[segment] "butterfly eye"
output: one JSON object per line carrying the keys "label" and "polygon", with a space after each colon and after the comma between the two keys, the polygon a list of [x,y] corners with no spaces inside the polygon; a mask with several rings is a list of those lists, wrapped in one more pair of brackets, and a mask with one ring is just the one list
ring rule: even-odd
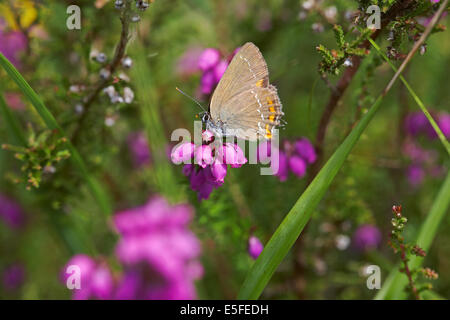
{"label": "butterfly eye", "polygon": [[208,113],[204,113],[202,117],[202,122],[207,122],[209,119],[209,114]]}

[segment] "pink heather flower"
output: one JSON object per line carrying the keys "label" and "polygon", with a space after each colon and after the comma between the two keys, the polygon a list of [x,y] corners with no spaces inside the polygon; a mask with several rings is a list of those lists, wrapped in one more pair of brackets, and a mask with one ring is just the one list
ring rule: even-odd
{"label": "pink heather flower", "polygon": [[217,83],[220,81],[228,66],[228,62],[224,60],[221,60],[214,68],[213,73],[214,71],[214,75],[215,81]]}
{"label": "pink heather flower", "polygon": [[197,164],[203,168],[204,168],[208,165],[212,164],[214,160],[211,147],[208,145],[200,145],[202,146],[197,146],[195,149],[195,158],[196,164]]}
{"label": "pink heather flower", "polygon": [[295,143],[295,149],[298,155],[304,159],[308,164],[311,164],[315,162],[317,157],[315,150],[313,146],[310,141],[306,138],[298,139]]}
{"label": "pink heather flower", "polygon": [[353,244],[357,250],[361,251],[365,251],[376,248],[381,243],[382,237],[381,233],[378,228],[372,225],[366,224],[357,228],[353,236],[352,240]]}
{"label": "pink heather flower", "polygon": [[185,53],[181,56],[177,62],[176,67],[176,73],[181,76],[189,76],[195,73],[200,70],[198,65],[199,63],[199,59],[204,50],[199,47],[191,47],[185,51]]}
{"label": "pink heather flower", "polygon": [[407,169],[407,178],[409,183],[414,187],[420,185],[423,181],[425,177],[425,173],[423,167],[417,164],[411,164]]}
{"label": "pink heather flower", "polygon": [[3,271],[2,276],[2,280],[3,286],[6,290],[11,291],[13,291],[17,289],[24,283],[25,277],[25,270],[22,264],[14,264],[9,266]]}
{"label": "pink heather flower", "polygon": [[214,88],[217,83],[215,77],[214,72],[213,70],[209,70],[205,72],[204,72],[201,78],[201,83],[200,87],[201,89],[201,93],[206,95],[211,94]]}
{"label": "pink heather flower", "polygon": [[220,58],[220,54],[218,50],[213,48],[206,48],[201,54],[198,60],[198,68],[203,71],[209,70],[219,63]]}
{"label": "pink heather flower", "polygon": [[[227,172],[227,165],[236,168],[240,167],[247,162],[242,150],[237,144],[227,143],[213,143],[214,137],[212,133],[206,130],[202,134],[203,145],[197,146],[193,144],[187,144],[177,147],[172,154],[172,161],[177,164],[184,160],[189,160],[194,157],[194,164],[185,164],[182,171],[185,176],[189,178],[190,182],[190,186],[192,190],[197,191],[199,202],[203,199],[208,199],[212,191],[216,188],[220,187],[224,182]],[[192,156],[192,148],[194,149]]]}
{"label": "pink heather flower", "polygon": [[248,252],[250,256],[254,259],[257,259],[261,252],[263,251],[264,247],[260,240],[256,237],[255,236],[251,236],[248,241]]}
{"label": "pink heather flower", "polygon": [[202,132],[202,140],[207,143],[212,142],[214,139],[214,135],[211,131],[207,130],[206,130]]}
{"label": "pink heather flower", "polygon": [[20,53],[26,49],[27,45],[27,40],[25,36],[22,32],[16,31],[5,32],[4,27],[0,23],[0,51],[11,63],[17,67],[20,67],[19,60]]}
{"label": "pink heather flower", "polygon": [[241,148],[236,144],[227,142],[223,144],[222,152],[224,152],[218,154],[219,161],[220,161],[226,164],[230,164],[232,168],[238,168],[240,167],[248,161],[245,156]]}
{"label": "pink heather flower", "polygon": [[211,166],[211,173],[214,178],[214,182],[218,182],[223,183],[224,181],[224,179],[227,173],[227,165],[225,164],[220,163],[216,160]]}
{"label": "pink heather flower", "polygon": [[406,132],[413,136],[420,134],[418,133],[423,133],[426,131],[427,127],[429,124],[428,120],[424,114],[420,111],[417,112],[409,113],[405,120],[405,128]]}
{"label": "pink heather flower", "polygon": [[438,3],[441,1],[439,0],[430,0],[431,3]]}
{"label": "pink heather flower", "polygon": [[288,158],[284,152],[283,151],[279,151],[279,155],[278,159],[272,159],[272,161],[271,166],[274,171],[277,166],[278,167],[278,171],[273,173],[280,179],[278,180],[282,181],[282,182],[287,180],[288,176],[288,168],[289,170],[288,163]]}
{"label": "pink heather flower", "polygon": [[210,194],[214,188],[220,187],[223,183],[215,178],[211,171],[211,165],[204,168],[200,167],[194,168],[190,176],[190,185],[192,189],[198,192],[198,198],[200,202],[203,199],[208,199]]}
{"label": "pink heather flower", "polygon": [[289,167],[292,172],[297,176],[300,178],[301,178],[306,174],[306,170],[307,166],[305,162],[301,157],[294,155],[289,158]]}
{"label": "pink heather flower", "polygon": [[439,117],[437,123],[444,135],[447,139],[450,139],[450,114],[446,113],[439,115]]}
{"label": "pink heather flower", "polygon": [[[317,156],[313,146],[307,138],[301,138],[294,142],[284,141],[283,146],[283,150],[279,150],[279,157],[278,158],[271,159],[271,165],[273,173],[278,177],[281,182],[286,181],[290,171],[299,178],[304,178],[308,166],[316,161]],[[263,142],[258,147],[258,160],[264,162],[272,156],[272,152],[270,142]],[[277,172],[274,171],[278,168]]]}
{"label": "pink heather flower", "polygon": [[9,198],[4,195],[0,194],[0,218],[10,227],[15,229],[20,227],[24,225],[25,221],[25,216],[20,206],[15,202]]}
{"label": "pink heather flower", "polygon": [[[119,259],[124,265],[126,271],[124,276],[119,283],[115,298],[126,299],[192,299],[196,298],[194,280],[201,275],[201,267],[196,261],[200,253],[200,244],[193,233],[189,231],[188,226],[193,214],[192,209],[189,205],[169,205],[163,197],[154,197],[143,206],[117,213],[114,218],[115,225],[122,236],[116,248],[116,253]],[[196,268],[191,267],[193,262]]]}
{"label": "pink heather flower", "polygon": [[191,162],[191,158],[192,158],[194,154],[195,146],[193,143],[189,142],[190,143],[181,143],[183,144],[177,146],[172,149],[171,158],[171,159],[174,164],[189,163]]}
{"label": "pink heather flower", "polygon": [[[80,270],[80,289],[73,289],[73,299],[76,300],[99,299],[110,299],[112,296],[114,285],[113,278],[110,271],[104,263],[97,263],[95,260],[88,256],[83,254],[77,254],[71,258],[62,271],[62,279],[65,284],[67,281],[74,271],[67,269],[71,266],[77,266]],[[70,270],[72,273],[68,273]]]}
{"label": "pink heather flower", "polygon": [[257,161],[260,162],[265,162],[270,158],[271,154],[271,142],[269,141],[263,141],[258,145],[257,152]]}
{"label": "pink heather flower", "polygon": [[128,144],[134,163],[136,167],[140,167],[150,163],[151,157],[148,142],[146,136],[143,132],[133,132],[128,137]]}

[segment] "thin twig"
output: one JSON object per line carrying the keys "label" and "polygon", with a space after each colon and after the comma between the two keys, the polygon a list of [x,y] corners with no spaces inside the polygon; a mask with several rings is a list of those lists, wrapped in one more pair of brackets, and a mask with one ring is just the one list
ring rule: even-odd
{"label": "thin twig", "polygon": [[90,109],[93,103],[96,99],[101,91],[108,85],[110,81],[112,76],[118,67],[125,54],[125,50],[128,43],[130,39],[130,35],[129,28],[131,20],[130,14],[131,8],[131,1],[127,1],[123,10],[120,18],[122,26],[121,34],[119,42],[116,47],[114,56],[110,63],[104,68],[110,72],[110,76],[106,78],[100,78],[88,96],[84,98],[83,105],[83,112],[80,118],[77,126],[72,136],[72,141],[75,146],[79,139],[81,130],[86,119]]}
{"label": "thin twig", "polygon": [[443,12],[447,5],[448,0],[444,0],[440,7],[425,30],[422,34],[418,41],[416,42],[411,50],[403,61],[401,65],[398,69],[394,76],[388,84],[383,92],[383,97],[389,91],[394,83],[400,75],[410,60],[425,41],[428,36],[431,32],[437,22],[440,18]]}
{"label": "thin twig", "polygon": [[[350,84],[360,67],[363,57],[354,56],[352,59],[353,66],[345,69],[344,73],[336,85],[334,90],[331,91],[330,97],[321,117],[318,129],[316,136],[315,145],[317,153],[317,159],[309,171],[308,178],[308,182],[312,181],[320,169],[323,160],[324,146],[323,148],[327,129],[331,119],[332,115],[337,107],[346,90]],[[402,1],[399,1],[391,7],[381,20],[381,28],[375,31],[370,37],[374,40],[380,35],[382,30],[399,15],[412,5],[414,1],[410,0],[406,0]],[[360,48],[370,49],[370,42],[367,40],[362,43]]]}
{"label": "thin twig", "polygon": [[402,261],[404,266],[403,270],[408,279],[409,285],[410,290],[411,288],[412,293],[416,300],[420,300],[421,299],[417,289],[414,283],[414,281],[412,277],[412,273],[408,265],[408,260],[406,256],[406,254],[405,245],[401,244],[400,243],[401,259]]}
{"label": "thin twig", "polygon": [[[320,169],[323,157],[323,147],[326,131],[332,115],[340,100],[359,68],[362,61],[362,57],[354,57],[352,67],[346,69],[343,75],[336,86],[337,91],[332,91],[329,101],[320,120],[319,127],[316,138],[316,145],[318,156],[316,161],[310,170],[309,177],[309,184],[314,178]],[[408,0],[396,2],[389,10],[382,20],[381,29],[376,30],[371,36],[371,40],[375,40],[380,34],[382,29],[384,28],[399,15],[412,5],[414,1]],[[305,267],[299,258],[302,251],[303,242],[300,237],[296,242],[294,250],[296,258],[294,269],[294,278],[303,277],[305,272]],[[381,95],[383,98],[391,87],[394,81],[390,81],[388,85],[383,91]],[[413,49],[419,46],[425,40],[429,33],[419,39],[420,44],[416,43]],[[367,40],[362,43],[361,47],[368,49],[371,43]],[[413,55],[408,55],[402,65],[404,68]],[[296,290],[297,297],[303,298],[303,290]],[[437,21],[434,17],[427,29],[432,28]],[[445,6],[448,0],[445,1],[440,10]],[[395,79],[401,74],[399,73],[395,75]],[[416,49],[413,53],[418,50]]]}

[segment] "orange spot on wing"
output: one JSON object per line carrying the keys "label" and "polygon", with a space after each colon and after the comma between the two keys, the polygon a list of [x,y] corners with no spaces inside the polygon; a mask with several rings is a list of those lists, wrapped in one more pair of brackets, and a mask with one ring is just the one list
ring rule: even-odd
{"label": "orange spot on wing", "polygon": [[275,111],[275,109],[272,105],[270,108],[269,106],[269,111],[274,113]]}
{"label": "orange spot on wing", "polygon": [[256,84],[257,87],[262,87],[263,83],[263,79],[261,79],[257,81]]}

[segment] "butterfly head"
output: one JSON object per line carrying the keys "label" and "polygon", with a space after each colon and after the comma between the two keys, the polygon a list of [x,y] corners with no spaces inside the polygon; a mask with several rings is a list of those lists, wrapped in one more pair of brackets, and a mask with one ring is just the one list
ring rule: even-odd
{"label": "butterfly head", "polygon": [[207,124],[210,121],[211,117],[209,112],[205,111],[206,112],[202,112],[201,115],[201,119],[203,124]]}

